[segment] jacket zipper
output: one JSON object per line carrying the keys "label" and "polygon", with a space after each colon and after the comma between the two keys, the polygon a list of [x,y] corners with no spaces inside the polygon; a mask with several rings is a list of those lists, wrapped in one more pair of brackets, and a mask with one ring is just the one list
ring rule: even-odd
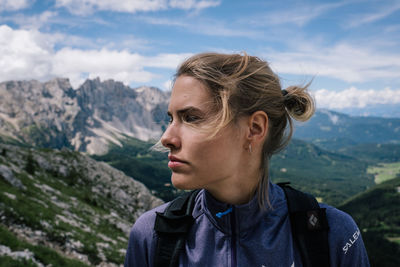
{"label": "jacket zipper", "polygon": [[235,211],[233,206],[232,209],[232,210],[230,218],[231,218],[231,259],[232,267],[236,267],[237,265],[237,260],[236,241],[236,228]]}

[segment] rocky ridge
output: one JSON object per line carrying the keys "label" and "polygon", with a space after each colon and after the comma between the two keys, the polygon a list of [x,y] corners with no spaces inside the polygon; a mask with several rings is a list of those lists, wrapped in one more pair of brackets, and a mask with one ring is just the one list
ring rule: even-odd
{"label": "rocky ridge", "polygon": [[12,81],[0,83],[0,135],[3,139],[16,141],[40,147],[60,148],[65,147],[78,151],[88,152],[90,154],[102,154],[107,152],[109,143],[121,145],[120,140],[127,136],[134,137],[146,141],[150,139],[158,139],[167,120],[165,112],[168,100],[170,95],[154,87],[141,87],[133,89],[120,82],[109,80],[101,82],[100,79],[88,80],[75,90],[71,86],[68,79],[59,78],[43,83],[34,80],[30,81]]}
{"label": "rocky ridge", "polygon": [[[143,212],[161,204],[161,200],[154,197],[145,186],[104,163],[98,162],[80,153],[67,150],[29,149],[11,145],[0,144],[0,226],[5,227],[17,240],[23,240],[32,245],[34,249],[38,246],[44,246],[58,252],[61,256],[76,259],[86,265],[111,266],[118,266],[122,264],[125,253],[129,231],[133,223]],[[49,264],[46,259],[38,259],[35,254],[26,247],[21,251],[14,251],[0,239],[0,256],[21,257],[29,259],[38,266],[45,266]]]}

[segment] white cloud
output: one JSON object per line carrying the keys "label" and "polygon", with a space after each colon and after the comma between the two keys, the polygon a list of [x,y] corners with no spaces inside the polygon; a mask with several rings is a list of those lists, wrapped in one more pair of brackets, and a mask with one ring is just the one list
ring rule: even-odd
{"label": "white cloud", "polygon": [[149,24],[180,27],[185,29],[193,33],[193,32],[205,35],[211,36],[215,36],[222,37],[220,36],[231,37],[239,37],[258,38],[263,35],[263,32],[249,29],[250,28],[242,28],[233,26],[230,22],[228,26],[220,20],[208,19],[200,19],[195,21],[186,19],[176,18],[168,18],[145,16],[141,16],[140,20]]}
{"label": "white cloud", "polygon": [[115,40],[111,41],[107,40],[102,40],[105,45],[109,48],[120,49],[126,48],[130,49],[143,50],[150,50],[152,47],[152,45],[148,40],[131,35],[130,36],[126,36],[122,39]]}
{"label": "white cloud", "polygon": [[89,14],[97,10],[104,10],[113,11],[134,13],[138,11],[153,11],[165,9],[167,8],[167,0],[127,0],[123,1],[103,0],[56,0],[56,7],[63,7],[67,8],[70,13],[81,15]]}
{"label": "white cloud", "polygon": [[60,76],[69,77],[75,86],[83,82],[86,77],[82,77],[86,72],[89,78],[101,77],[103,79],[114,79],[128,84],[134,81],[137,82],[147,82],[151,80],[154,75],[147,71],[143,70],[143,57],[137,54],[132,54],[126,51],[116,51],[104,49],[100,50],[84,50],[65,48],[56,53],[53,58],[52,73],[56,76]]}
{"label": "white cloud", "polygon": [[191,56],[193,54],[187,53],[184,53],[180,54],[160,54],[154,57],[147,57],[144,61],[143,66],[154,67],[172,69],[176,69],[179,64],[185,59]]}
{"label": "white cloud", "polygon": [[48,42],[45,36],[39,32],[34,30],[30,31],[22,30],[14,30],[7,26],[3,25],[0,28],[0,80],[23,79],[33,79],[31,78],[45,79],[49,77],[51,66],[50,57],[52,53],[52,44]]}
{"label": "white cloud", "polygon": [[101,77],[103,79],[112,79],[120,81],[126,84],[134,82],[146,83],[157,77],[157,75],[146,68],[161,68],[174,70],[181,61],[191,54],[160,54],[156,56],[149,57],[123,50],[123,51],[103,49],[99,50],[82,50],[78,49],[64,48],[55,54],[52,62],[53,64],[52,74],[56,76],[69,77],[72,83],[75,87],[81,84],[87,78]]}
{"label": "white cloud", "polygon": [[313,45],[301,47],[293,52],[286,52],[271,51],[263,56],[272,62],[272,65],[277,72],[282,73],[330,77],[349,82],[365,82],[378,79],[388,79],[386,78],[398,79],[400,71],[400,53],[381,50],[378,48],[367,47],[359,45],[354,45],[347,43],[341,43],[331,47],[325,47]]}
{"label": "white cloud", "polygon": [[389,33],[394,33],[400,31],[400,25],[388,25],[384,30],[384,32]]}
{"label": "white cloud", "polygon": [[246,28],[233,26],[229,23],[224,23],[220,21],[214,20],[205,21],[197,24],[198,25],[190,25],[189,30],[198,32],[205,35],[213,36],[238,37],[259,38],[263,35],[263,31],[252,30],[246,27]]}
{"label": "white cloud", "polygon": [[45,34],[33,29],[27,30],[15,30],[3,24],[0,28],[0,81],[13,80],[25,80],[30,79],[47,80],[54,77],[69,77],[74,88],[78,86],[87,78],[114,79],[129,84],[135,82],[146,83],[158,76],[150,70],[152,68],[175,69],[180,62],[191,54],[161,54],[154,56],[145,56],[125,50],[97,49],[86,50],[69,48],[67,47],[57,51],[53,48],[57,43],[62,42],[65,36]]}
{"label": "white cloud", "polygon": [[0,0],[0,12],[3,11],[13,11],[26,8],[27,7],[31,5],[34,1],[30,0]]}
{"label": "white cloud", "polygon": [[325,89],[316,90],[313,94],[314,94],[318,108],[336,109],[355,108],[363,108],[369,106],[379,105],[384,104],[400,104],[400,89],[394,90],[387,88],[383,90],[361,90],[354,87],[347,88],[349,89],[338,91],[332,91]]}
{"label": "white cloud", "polygon": [[59,11],[43,11],[42,13],[34,14],[18,13],[5,16],[0,16],[0,23],[4,23],[11,22],[18,25],[21,29],[34,29],[41,30],[50,31],[53,25],[61,25],[69,29],[82,27],[84,25],[96,24],[102,26],[110,26],[110,22],[107,21],[99,17],[94,16],[76,17],[72,19],[67,16],[59,15]]}
{"label": "white cloud", "polygon": [[307,4],[301,2],[301,4],[297,6],[292,6],[288,7],[283,10],[272,10],[263,16],[259,16],[251,18],[247,18],[246,20],[250,20],[253,24],[266,24],[271,25],[290,24],[294,24],[299,26],[303,26],[307,24],[311,21],[334,9],[335,9],[347,4],[349,2],[341,1],[343,2],[316,4],[317,3]]}
{"label": "white cloud", "polygon": [[378,10],[374,13],[359,15],[354,17],[350,22],[345,25],[348,27],[356,27],[361,25],[375,22],[385,18],[400,10],[400,3],[395,3],[390,5],[384,6]]}
{"label": "white cloud", "polygon": [[138,18],[142,21],[149,24],[158,25],[173,26],[184,27],[188,27],[188,25],[187,21],[185,21],[178,19],[165,18],[159,17],[142,16]]}
{"label": "white cloud", "polygon": [[173,80],[168,80],[164,82],[162,86],[164,87],[162,89],[165,91],[171,91],[173,86]]}
{"label": "white cloud", "polygon": [[83,15],[92,13],[97,10],[104,10],[130,13],[154,11],[163,10],[170,8],[175,8],[188,10],[189,9],[202,9],[219,5],[221,1],[189,0],[178,1],[174,0],[127,0],[123,1],[105,0],[56,0],[56,7],[63,7],[67,8],[69,12],[79,15]]}
{"label": "white cloud", "polygon": [[203,0],[199,1],[193,0],[170,0],[169,2],[169,6],[173,8],[178,8],[187,10],[192,9],[203,9],[211,7],[215,7],[219,5],[220,5],[221,1],[207,1]]}
{"label": "white cloud", "polygon": [[0,18],[1,21],[6,22],[4,21],[9,21],[13,22],[21,27],[21,28],[26,29],[39,29],[43,26],[44,26],[53,18],[57,16],[57,12],[45,11],[43,13],[36,15],[28,16],[21,14],[14,14],[11,16],[4,16]]}

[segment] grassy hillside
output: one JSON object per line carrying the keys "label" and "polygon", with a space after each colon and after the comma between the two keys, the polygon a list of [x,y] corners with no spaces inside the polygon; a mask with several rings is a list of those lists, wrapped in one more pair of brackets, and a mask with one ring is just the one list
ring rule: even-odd
{"label": "grassy hillside", "polygon": [[378,185],[370,189],[365,192],[354,197],[349,200],[339,208],[351,214],[354,219],[362,230],[370,260],[373,266],[400,266],[400,241],[400,177]]}
{"label": "grassy hillside", "polygon": [[30,243],[20,239],[16,234],[12,232],[4,225],[0,224],[0,244],[5,245],[10,248],[11,251],[23,253],[25,250],[32,252],[33,256],[33,259],[16,259],[6,255],[0,256],[0,267],[16,267],[20,266],[31,267],[37,267],[39,262],[48,266],[54,266],[77,267],[87,267],[90,266],[78,260],[68,258],[64,256],[59,253],[54,249],[47,247],[43,245],[34,245]]}
{"label": "grassy hillside", "polygon": [[[104,264],[106,266],[123,263],[130,229],[135,220],[146,210],[163,203],[150,195],[149,191],[141,184],[106,164],[97,162],[79,153],[65,150],[61,151],[48,149],[31,149],[15,146],[0,144],[0,252],[0,262],[6,262],[6,266],[17,266],[33,264],[37,261],[47,266],[80,266]],[[18,264],[8,255],[25,249],[30,256],[30,260]],[[9,253],[3,254],[4,250]]]}
{"label": "grassy hillside", "polygon": [[400,173],[400,162],[396,162],[394,163],[381,163],[370,166],[367,170],[367,172],[374,175],[376,184],[379,184],[397,177]]}

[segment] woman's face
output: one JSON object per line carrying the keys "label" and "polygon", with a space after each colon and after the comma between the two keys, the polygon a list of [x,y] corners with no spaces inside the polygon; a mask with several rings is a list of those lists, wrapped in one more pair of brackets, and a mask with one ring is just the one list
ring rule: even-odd
{"label": "woman's face", "polygon": [[172,171],[172,175],[171,179],[174,186],[180,189],[193,189],[204,188],[211,191],[218,190],[223,186],[235,181],[244,165],[243,158],[243,153],[248,152],[244,148],[245,146],[244,131],[242,130],[246,123],[242,120],[223,129],[212,139],[207,139],[208,135],[204,129],[210,124],[210,112],[212,103],[212,98],[210,93],[206,86],[194,78],[184,75],[177,78],[172,91],[168,112],[171,119],[170,123],[163,135],[160,142],[166,147],[170,149],[168,166]]}

